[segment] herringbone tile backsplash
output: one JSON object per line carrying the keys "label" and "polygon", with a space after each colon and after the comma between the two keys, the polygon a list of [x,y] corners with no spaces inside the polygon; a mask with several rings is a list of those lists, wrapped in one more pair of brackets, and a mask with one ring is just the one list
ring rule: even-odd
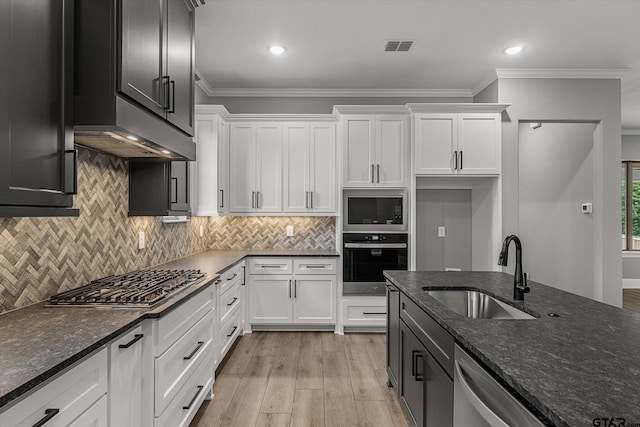
{"label": "herringbone tile backsplash", "polygon": [[[79,218],[0,218],[0,313],[46,299],[53,294],[80,286],[94,279],[155,265],[209,249],[252,248],[335,249],[335,222],[334,218],[266,217],[245,218],[241,217],[211,218],[193,217],[189,223],[163,224],[154,217],[127,217],[128,177],[126,161],[115,157],[80,148],[78,162],[79,194],[73,199],[80,212]],[[146,232],[146,250],[137,250],[137,234],[140,230]],[[286,237],[285,225],[294,225],[295,237]],[[200,224],[207,230],[203,238],[198,237]]]}

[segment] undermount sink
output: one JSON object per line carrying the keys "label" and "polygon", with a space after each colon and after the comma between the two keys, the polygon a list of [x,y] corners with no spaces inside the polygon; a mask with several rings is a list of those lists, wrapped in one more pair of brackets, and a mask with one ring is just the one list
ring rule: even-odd
{"label": "undermount sink", "polygon": [[535,317],[525,312],[500,301],[487,294],[479,291],[461,290],[434,290],[428,287],[423,287],[427,294],[435,299],[449,309],[458,314],[475,319],[535,319]]}

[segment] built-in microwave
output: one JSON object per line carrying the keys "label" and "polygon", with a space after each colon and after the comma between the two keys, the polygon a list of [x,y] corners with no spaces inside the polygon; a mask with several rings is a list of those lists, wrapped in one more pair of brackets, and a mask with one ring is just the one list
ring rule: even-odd
{"label": "built-in microwave", "polygon": [[343,231],[352,232],[406,232],[408,228],[407,219],[407,197],[406,190],[348,190],[343,193]]}

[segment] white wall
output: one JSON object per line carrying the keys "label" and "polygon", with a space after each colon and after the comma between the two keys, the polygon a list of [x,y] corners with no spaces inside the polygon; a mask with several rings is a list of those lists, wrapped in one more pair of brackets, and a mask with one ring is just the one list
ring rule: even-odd
{"label": "white wall", "polygon": [[502,132],[503,140],[503,235],[519,233],[519,172],[518,167],[519,121],[570,121],[600,123],[595,133],[600,135],[594,142],[594,268],[595,298],[616,306],[622,306],[622,262],[620,254],[620,199],[621,117],[621,89],[619,80],[565,79],[498,79],[498,102],[511,104],[503,118]]}
{"label": "white wall", "polygon": [[593,201],[593,145],[593,134],[595,125],[590,123],[544,123],[539,129],[532,129],[529,123],[520,123],[519,139],[519,235],[523,243],[523,267],[532,280],[594,299],[593,238],[593,215],[581,213],[582,203]]}

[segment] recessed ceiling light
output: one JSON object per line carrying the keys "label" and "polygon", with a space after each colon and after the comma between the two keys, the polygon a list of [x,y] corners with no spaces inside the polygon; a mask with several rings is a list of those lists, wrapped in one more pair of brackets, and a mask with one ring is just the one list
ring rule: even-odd
{"label": "recessed ceiling light", "polygon": [[168,150],[162,150],[162,153],[166,154],[170,154],[172,153]]}
{"label": "recessed ceiling light", "polygon": [[127,139],[134,141],[138,141],[139,139],[136,137],[132,135],[127,135]]}
{"label": "recessed ceiling light", "polygon": [[509,55],[514,55],[518,54],[523,51],[524,47],[519,45],[515,46],[511,46],[504,50],[505,53]]}
{"label": "recessed ceiling light", "polygon": [[269,47],[269,51],[274,55],[278,56],[281,55],[286,52],[286,48],[280,45],[273,45]]}

